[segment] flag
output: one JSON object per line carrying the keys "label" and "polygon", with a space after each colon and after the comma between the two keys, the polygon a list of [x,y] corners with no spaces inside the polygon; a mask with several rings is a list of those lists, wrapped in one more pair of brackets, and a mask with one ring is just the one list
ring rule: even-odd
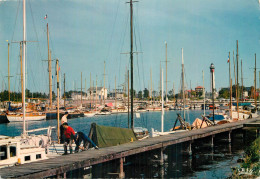
{"label": "flag", "polygon": [[231,62],[230,61],[230,59],[228,55],[228,59],[227,63]]}
{"label": "flag", "polygon": [[60,65],[58,70],[59,72],[60,70]]}
{"label": "flag", "polygon": [[47,19],[47,13],[44,18],[45,19]]}

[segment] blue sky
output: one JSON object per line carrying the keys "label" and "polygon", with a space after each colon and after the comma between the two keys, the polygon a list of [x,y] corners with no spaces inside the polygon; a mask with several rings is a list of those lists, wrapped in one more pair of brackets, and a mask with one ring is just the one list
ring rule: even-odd
{"label": "blue sky", "polygon": [[[181,66],[181,48],[184,48],[184,57],[186,84],[190,89],[190,80],[192,88],[202,84],[202,70],[205,70],[205,87],[208,92],[210,87],[209,72],[210,63],[214,63],[216,70],[216,85],[217,89],[228,86],[228,52],[236,51],[236,40],[239,40],[239,58],[243,60],[243,73],[245,86],[253,86],[253,72],[250,68],[254,67],[254,54],[257,53],[257,62],[259,68],[260,42],[260,8],[257,0],[219,0],[215,1],[209,0],[142,0],[134,4],[134,19],[135,43],[134,50],[143,53],[134,56],[134,85],[137,90],[150,86],[150,69],[152,69],[152,76],[154,89],[158,90],[159,82],[160,61],[165,61],[165,40],[168,46],[168,89],[171,90],[174,82],[176,93],[180,88]],[[87,78],[87,89],[90,85],[90,72],[94,81],[97,75],[98,86],[103,85],[104,61],[106,61],[106,86],[114,90],[116,76],[118,85],[123,83],[126,69],[129,65],[129,56],[121,53],[129,51],[129,5],[122,0],[31,0],[27,0],[27,40],[39,42],[29,42],[27,50],[27,88],[33,91],[48,92],[48,84],[47,62],[42,61],[47,59],[47,48],[46,23],[49,22],[52,58],[60,60],[61,74],[66,73],[66,90],[80,88],[80,73],[83,72],[83,88]],[[0,0],[0,60],[1,70],[0,74],[1,90],[7,87],[7,44],[5,40],[14,41],[22,41],[22,2],[17,0]],[[15,77],[11,78],[11,90],[20,90],[19,77],[20,72],[19,59],[19,45],[13,42],[10,49],[11,75]],[[165,73],[165,62],[161,63]],[[53,62],[53,75],[55,63]],[[46,13],[48,18],[44,20]]]}

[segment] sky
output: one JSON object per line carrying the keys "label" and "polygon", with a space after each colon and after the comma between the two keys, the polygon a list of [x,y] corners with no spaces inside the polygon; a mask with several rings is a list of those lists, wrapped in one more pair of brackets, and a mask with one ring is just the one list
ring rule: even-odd
{"label": "sky", "polygon": [[[165,79],[166,66],[165,62],[166,56],[165,42],[167,42],[167,57],[168,61],[167,70],[167,87],[168,91],[174,87],[176,92],[180,91],[181,73],[181,47],[184,51],[185,81],[187,88],[203,85],[202,71],[204,71],[206,92],[210,90],[210,72],[209,67],[212,62],[215,66],[216,88],[227,87],[229,83],[228,52],[231,52],[232,77],[234,82],[233,50],[236,56],[236,39],[239,44],[239,60],[243,60],[243,77],[245,86],[252,86],[254,82],[254,54],[257,54],[257,64],[259,68],[260,42],[260,8],[258,0],[216,0],[141,0],[133,5],[134,21],[134,51],[139,53],[134,53],[134,88],[138,91],[147,88],[151,88],[151,75],[153,89],[158,91],[160,80],[160,63],[163,70]],[[47,45],[46,24],[49,23],[50,41],[50,48],[52,56],[53,90],[56,92],[55,60],[59,58],[61,82],[66,73],[66,91],[75,89],[79,90],[81,83],[81,71],[83,76],[83,89],[86,81],[87,90],[92,84],[100,86],[104,84],[105,76],[105,86],[112,91],[116,86],[121,89],[126,77],[126,72],[129,67],[130,61],[129,53],[130,49],[130,11],[129,4],[122,0],[27,0],[26,7],[27,11],[27,41],[33,41],[27,43],[26,68],[27,82],[26,87],[35,92],[48,92],[48,80]],[[20,91],[20,80],[19,43],[14,43],[22,40],[22,1],[16,0],[0,0],[0,76],[1,90],[8,89],[7,75],[8,57],[7,39],[10,43],[10,64],[11,84],[11,91]],[[239,73],[241,66],[239,61]],[[104,71],[104,60],[105,62],[105,74]],[[46,13],[48,17],[44,19]]]}

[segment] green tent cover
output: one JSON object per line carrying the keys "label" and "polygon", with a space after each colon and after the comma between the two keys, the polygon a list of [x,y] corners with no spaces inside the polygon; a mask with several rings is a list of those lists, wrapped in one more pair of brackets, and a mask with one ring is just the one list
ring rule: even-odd
{"label": "green tent cover", "polygon": [[131,142],[131,137],[133,141],[137,140],[134,133],[131,129],[115,127],[105,126],[95,124],[97,123],[92,123],[91,125],[90,136],[92,137],[90,137],[97,146],[101,148],[104,147],[114,146],[126,143]]}

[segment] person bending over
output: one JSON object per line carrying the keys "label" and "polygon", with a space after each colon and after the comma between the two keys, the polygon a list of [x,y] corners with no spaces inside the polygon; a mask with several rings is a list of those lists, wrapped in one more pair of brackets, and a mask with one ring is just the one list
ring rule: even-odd
{"label": "person bending over", "polygon": [[[87,146],[87,144],[88,142],[92,144],[95,149],[98,149],[98,146],[86,135],[82,132],[77,132],[75,136],[76,140],[75,142],[76,144],[75,152],[78,152],[79,150],[79,148],[83,150],[86,150]],[[83,141],[83,147],[80,146],[82,141]]]}

